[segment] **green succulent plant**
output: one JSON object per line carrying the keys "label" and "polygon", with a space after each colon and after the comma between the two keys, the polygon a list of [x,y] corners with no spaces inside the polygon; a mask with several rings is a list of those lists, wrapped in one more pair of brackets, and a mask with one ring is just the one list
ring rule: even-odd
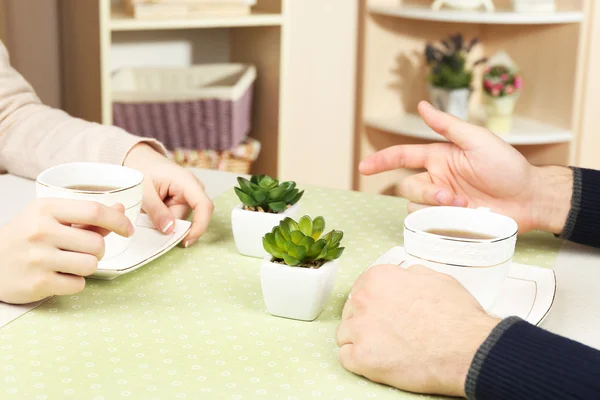
{"label": "green succulent plant", "polygon": [[325,219],[320,216],[313,220],[308,216],[303,216],[298,222],[288,217],[283,220],[268,233],[263,238],[263,246],[266,251],[273,256],[273,262],[285,263],[290,266],[312,268],[318,268],[327,262],[339,258],[345,249],[339,245],[343,236],[343,231],[333,230],[322,236],[321,235],[325,229]]}
{"label": "green succulent plant", "polygon": [[240,177],[237,178],[239,186],[234,188],[237,195],[244,205],[245,210],[273,213],[280,213],[284,211],[289,207],[297,203],[301,198],[304,192],[296,188],[296,183],[291,181],[280,183],[278,180],[266,175],[253,175],[250,180]]}

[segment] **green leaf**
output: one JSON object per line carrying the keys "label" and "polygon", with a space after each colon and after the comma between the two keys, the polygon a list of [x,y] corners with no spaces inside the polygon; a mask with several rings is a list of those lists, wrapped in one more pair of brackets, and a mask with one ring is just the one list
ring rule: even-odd
{"label": "green leaf", "polygon": [[284,201],[289,204],[291,200],[293,200],[296,195],[297,195],[299,191],[298,189],[294,189],[288,192],[287,192],[283,198],[283,202]]}
{"label": "green leaf", "polygon": [[262,175],[262,178],[258,180],[260,181],[258,183],[260,187],[267,189],[270,189],[275,182],[275,180],[269,176],[265,175]]}
{"label": "green leaf", "polygon": [[287,207],[287,204],[284,202],[271,202],[267,204],[271,210],[277,213],[283,212]]}
{"label": "green leaf", "polygon": [[297,259],[293,257],[288,254],[284,253],[283,255],[283,259],[287,265],[292,266],[296,266],[300,264],[300,260]]}
{"label": "green leaf", "polygon": [[325,247],[326,249],[326,241],[322,239],[318,239],[320,240],[315,241],[308,252],[307,253],[307,258],[311,259],[312,260],[316,259],[320,254]]}
{"label": "green leaf", "polygon": [[255,175],[251,176],[250,182],[254,184],[258,185],[260,180],[261,180],[264,175]]}
{"label": "green leaf", "polygon": [[329,243],[334,232],[334,230],[333,230],[329,232],[322,237],[322,239],[326,241],[328,243]]}
{"label": "green leaf", "polygon": [[284,244],[283,248],[285,252],[289,252],[290,247],[294,244],[290,241],[285,241]]}
{"label": "green leaf", "polygon": [[243,204],[249,207],[253,207],[257,206],[257,204],[255,200],[250,196],[243,192],[240,188],[236,187],[235,186],[234,190],[240,200],[241,200]]}
{"label": "green leaf", "polygon": [[281,258],[283,257],[283,253],[277,249],[272,246],[266,238],[267,237],[263,237],[262,244],[263,242],[263,248],[270,254],[276,258],[282,259]]}
{"label": "green leaf", "polygon": [[302,191],[298,193],[293,199],[288,202],[288,204],[293,205],[297,203],[300,200],[304,193],[304,191]]}
{"label": "green leaf", "polygon": [[288,225],[290,232],[299,229],[298,223],[291,218],[290,217],[286,217],[283,221]]}
{"label": "green leaf", "polygon": [[290,240],[290,232],[291,232],[288,225],[280,222],[278,232],[279,230],[280,235],[287,241],[288,240]]}
{"label": "green leaf", "polygon": [[312,246],[315,242],[313,238],[309,236],[305,236],[299,241],[298,245],[299,245],[303,246],[306,250],[307,251],[307,255]]}
{"label": "green leaf", "polygon": [[315,259],[316,260],[324,259],[327,255],[329,250],[327,246],[324,246],[320,253]]}
{"label": "green leaf", "polygon": [[237,180],[241,190],[245,193],[251,195],[251,194],[253,191],[251,186],[251,182],[246,179],[242,177],[238,177]]}
{"label": "green leaf", "polygon": [[328,248],[330,249],[334,248],[338,246],[340,242],[343,237],[343,232],[341,231],[334,230],[330,241],[328,243]]}
{"label": "green leaf", "polygon": [[300,241],[305,237],[306,237],[302,232],[298,230],[295,230],[291,232],[291,241],[295,244],[299,244]]}
{"label": "green leaf", "polygon": [[281,230],[277,230],[274,235],[274,238],[278,249],[284,249],[284,247],[286,240],[281,234]]}
{"label": "green leaf", "polygon": [[287,193],[292,190],[295,185],[293,182],[285,182],[274,188],[269,191],[269,199],[272,200],[279,201],[283,201],[284,198]]}
{"label": "green leaf", "polygon": [[294,258],[301,261],[305,258],[306,254],[306,250],[303,246],[297,245],[293,243],[290,243],[290,246],[288,251],[287,249],[287,253]]}
{"label": "green leaf", "polygon": [[317,216],[313,221],[312,233],[311,235],[314,240],[318,239],[325,228],[325,221],[323,217],[321,216]]}
{"label": "green leaf", "polygon": [[345,248],[341,247],[340,247],[328,251],[326,257],[325,255],[325,260],[330,261],[334,260],[340,257],[342,254]]}
{"label": "green leaf", "polygon": [[252,196],[254,199],[259,205],[264,203],[267,199],[268,195],[268,192],[264,189],[260,189],[252,192]]}
{"label": "green leaf", "polygon": [[313,227],[313,224],[311,219],[309,216],[305,215],[300,219],[298,224],[300,229],[305,236],[311,236]]}
{"label": "green leaf", "polygon": [[266,234],[265,234],[264,238],[269,244],[272,248],[277,249],[278,247],[278,245],[275,239],[275,234],[271,232]]}

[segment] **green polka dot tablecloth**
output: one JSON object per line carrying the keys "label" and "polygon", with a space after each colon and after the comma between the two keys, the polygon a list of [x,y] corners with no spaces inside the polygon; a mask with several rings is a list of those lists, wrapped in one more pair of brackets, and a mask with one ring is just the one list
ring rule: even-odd
{"label": "green polka dot tablecloth", "polygon": [[[301,202],[302,212],[312,216],[323,215],[329,227],[345,231],[343,244],[347,249],[341,260],[333,295],[325,310],[315,322],[304,322],[274,317],[267,313],[262,299],[259,275],[260,260],[237,254],[230,228],[230,211],[237,202],[233,191],[219,197],[209,231],[198,244],[188,249],[177,248],[145,267],[112,281],[89,280],[86,290],[77,296],[56,297],[0,330],[0,398],[37,399],[288,399],[401,399],[430,397],[406,393],[374,383],[345,371],[338,363],[335,335],[344,302],[355,279],[368,265],[393,246],[402,245],[402,221],[406,214],[406,201],[397,198],[314,188],[310,188]],[[561,243],[550,235],[536,233],[520,238],[515,261],[551,267]]]}

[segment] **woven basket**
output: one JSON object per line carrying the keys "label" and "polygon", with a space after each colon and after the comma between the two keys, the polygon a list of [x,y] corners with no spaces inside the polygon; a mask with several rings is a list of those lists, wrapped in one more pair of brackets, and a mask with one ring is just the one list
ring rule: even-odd
{"label": "woven basket", "polygon": [[113,119],[114,124],[138,136],[151,137],[161,141],[170,151],[178,148],[221,151],[231,149],[242,143],[251,129],[251,113],[254,81],[256,77],[255,66],[243,64],[207,64],[177,68],[128,68],[117,71],[112,77]]}
{"label": "woven basket", "polygon": [[254,139],[248,138],[242,144],[231,150],[223,151],[178,149],[170,152],[170,158],[180,165],[186,167],[193,167],[197,168],[218,170],[243,174],[249,174],[252,166],[260,152],[260,142]]}

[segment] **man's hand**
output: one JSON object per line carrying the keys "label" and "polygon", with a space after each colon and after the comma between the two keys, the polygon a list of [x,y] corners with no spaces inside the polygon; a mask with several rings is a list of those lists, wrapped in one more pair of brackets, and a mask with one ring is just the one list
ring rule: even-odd
{"label": "man's hand", "polygon": [[203,184],[190,172],[164,157],[145,144],[138,144],[130,151],[125,160],[124,165],[138,170],[143,173],[145,177],[142,209],[149,215],[155,227],[165,233],[171,233],[174,227],[174,219],[186,219],[191,211],[195,211],[191,229],[187,237],[183,239],[183,246],[187,247],[194,243],[207,229],[214,207],[212,202],[205,193]]}
{"label": "man's hand", "polygon": [[437,110],[427,102],[421,102],[418,108],[423,120],[433,130],[448,139],[451,143],[437,143],[425,145],[403,145],[387,148],[365,159],[360,165],[360,172],[366,176],[398,168],[423,169],[428,171],[405,178],[400,182],[399,189],[402,196],[410,200],[409,213],[424,206],[446,205],[468,207],[489,207],[494,211],[511,217],[517,221],[521,233],[535,229],[543,229],[557,234],[562,231],[571,206],[572,172],[566,167],[534,167],[518,151],[488,130],[468,123]]}
{"label": "man's hand", "polygon": [[350,371],[374,381],[409,391],[457,396],[465,396],[464,387],[469,367],[478,348],[500,320],[487,315],[476,300],[453,278],[421,266],[413,266],[406,269],[391,265],[382,265],[371,268],[358,279],[345,306],[337,337],[340,348],[339,358],[342,366]]}

